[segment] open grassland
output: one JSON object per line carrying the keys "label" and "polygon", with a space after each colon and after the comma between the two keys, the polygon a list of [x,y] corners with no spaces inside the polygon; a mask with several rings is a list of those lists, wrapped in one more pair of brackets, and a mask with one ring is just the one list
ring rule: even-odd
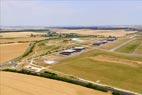
{"label": "open grassland", "polygon": [[136,54],[142,54],[142,33],[139,33],[137,37],[139,39],[140,43],[138,47],[137,47],[133,53]]}
{"label": "open grassland", "polygon": [[55,80],[48,79],[34,76],[27,75],[15,73],[7,72],[0,72],[0,78],[1,76],[0,85],[0,95],[110,95],[110,94],[102,92],[87,88],[76,85],[63,82]]}
{"label": "open grassland", "polygon": [[123,30],[98,30],[84,29],[73,30],[65,29],[57,29],[53,30],[56,31],[58,33],[76,33],[82,35],[97,35],[106,36],[104,37],[112,36],[121,37],[131,33],[135,33],[135,31],[128,31],[130,32]]}
{"label": "open grassland", "polygon": [[[3,33],[0,33],[0,44],[13,43],[17,43],[15,42],[22,43],[26,42],[37,41],[47,39],[47,37],[42,37],[39,35],[43,35],[47,33],[44,32],[7,32]],[[31,35],[38,35],[40,36],[31,37]]]}
{"label": "open grassland", "polygon": [[137,47],[133,53],[136,54],[141,54],[142,56],[142,41],[141,44]]}
{"label": "open grassland", "polygon": [[134,53],[135,52],[136,53],[141,52],[142,48],[141,50],[142,38],[138,38],[136,39],[132,41],[131,41],[125,45],[117,49],[116,51],[124,53]]}
{"label": "open grassland", "polygon": [[29,43],[14,43],[12,44],[0,44],[0,63],[2,63],[17,57],[23,54],[28,47],[29,45]]}
{"label": "open grassland", "polygon": [[110,42],[105,45],[101,46],[100,48],[108,50],[110,50],[120,45],[130,39],[127,38],[120,38],[114,42]]}
{"label": "open grassland", "polygon": [[89,80],[94,81],[94,82],[99,81],[100,83],[109,85],[137,92],[142,93],[142,57],[130,56],[131,55],[120,54],[112,52],[108,52],[96,49],[80,55],[76,57],[74,57],[61,61],[61,63],[53,65],[51,68],[54,70],[73,75]]}

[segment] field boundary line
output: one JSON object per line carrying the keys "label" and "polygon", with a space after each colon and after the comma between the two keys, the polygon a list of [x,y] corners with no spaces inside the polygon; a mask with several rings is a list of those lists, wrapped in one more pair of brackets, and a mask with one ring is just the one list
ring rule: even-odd
{"label": "field boundary line", "polygon": [[101,87],[105,87],[109,89],[111,91],[116,91],[114,90],[118,91],[121,91],[125,93],[127,94],[125,95],[142,95],[142,94],[128,90],[123,89],[111,86],[104,84],[99,83],[92,81],[81,78],[78,77],[73,75],[62,73],[62,72],[50,69],[49,68],[49,72],[51,72],[55,73],[59,75],[68,76],[72,76],[80,80],[81,81],[87,83],[85,82],[90,83],[91,83]]}
{"label": "field boundary line", "polygon": [[142,46],[142,42],[141,42],[138,47],[134,50],[132,54],[137,54],[135,53],[138,48]]}
{"label": "field boundary line", "polygon": [[109,50],[110,51],[114,51],[122,47],[132,41],[136,39],[134,38],[132,39],[127,41],[116,47]]}
{"label": "field boundary line", "polygon": [[77,77],[72,75],[66,74],[60,72],[60,74],[57,70],[56,74],[54,71],[50,71],[46,70],[41,72],[36,73],[38,72],[35,72],[23,69],[22,70],[18,70],[9,68],[10,69],[4,69],[1,71],[5,71],[18,73],[31,75],[36,76],[47,78],[61,81],[74,84],[89,88],[100,91],[105,92],[112,92],[112,95],[142,95],[142,94],[131,91],[118,88],[102,84],[93,82],[91,81],[80,78]]}

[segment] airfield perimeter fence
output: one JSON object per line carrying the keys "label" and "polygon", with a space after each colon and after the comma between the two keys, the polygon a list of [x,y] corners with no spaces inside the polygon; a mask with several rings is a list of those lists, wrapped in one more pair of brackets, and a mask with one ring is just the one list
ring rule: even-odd
{"label": "airfield perimeter fence", "polygon": [[62,75],[49,71],[45,70],[47,71],[44,70],[40,72],[36,73],[38,72],[35,72],[23,69],[19,70],[13,69],[8,68],[10,69],[3,69],[3,71],[7,71],[20,73],[25,74],[31,75],[38,76],[46,78],[48,78],[62,81],[75,84],[83,86],[89,88],[105,92],[110,92],[114,95],[141,95],[141,94],[125,90],[112,87],[109,87],[109,86],[96,83],[92,82],[82,79],[72,76]]}

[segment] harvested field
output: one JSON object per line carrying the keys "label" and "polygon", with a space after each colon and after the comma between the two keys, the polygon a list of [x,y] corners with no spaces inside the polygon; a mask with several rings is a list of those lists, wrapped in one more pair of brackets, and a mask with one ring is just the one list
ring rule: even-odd
{"label": "harvested field", "polygon": [[[5,33],[0,33],[0,36],[3,36],[1,38],[12,38],[12,37],[29,37],[31,34],[44,34],[44,33],[41,32],[5,32]],[[45,34],[46,34],[46,33]]]}
{"label": "harvested field", "polygon": [[90,80],[95,82],[98,81],[103,84],[106,84],[112,86],[137,92],[142,93],[142,65],[137,63],[142,63],[142,57],[138,57],[130,55],[119,54],[114,52],[109,52],[96,49],[82,54],[78,56],[70,58],[64,60],[59,63],[52,66],[51,69],[59,71],[65,73],[77,76],[85,79]]}
{"label": "harvested field", "polygon": [[29,43],[15,43],[11,44],[1,44],[0,47],[0,63],[2,63],[17,57],[21,55],[22,55],[29,45]]}
{"label": "harvested field", "polygon": [[9,72],[0,72],[0,78],[1,76],[0,85],[0,95],[110,95],[110,94],[102,92],[87,88],[76,85],[63,82],[55,80],[48,79],[35,76],[21,74]]}
{"label": "harvested field", "polygon": [[16,42],[20,43],[24,43],[26,42],[37,41],[47,39],[47,37],[14,37],[10,38],[0,38],[0,44],[14,43],[18,43]]}
{"label": "harvested field", "polygon": [[135,33],[135,31],[128,31],[130,32],[123,30],[98,30],[84,29],[75,30],[61,29],[57,29],[53,30],[56,31],[58,33],[75,33],[83,35],[101,35],[106,37],[111,36],[121,37],[127,35],[125,34]]}

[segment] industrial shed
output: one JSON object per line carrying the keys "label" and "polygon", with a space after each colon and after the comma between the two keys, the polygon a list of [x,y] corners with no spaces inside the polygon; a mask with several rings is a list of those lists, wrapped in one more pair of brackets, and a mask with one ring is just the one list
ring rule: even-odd
{"label": "industrial shed", "polygon": [[73,49],[67,49],[69,50],[65,50],[61,52],[60,53],[60,54],[65,55],[70,55],[76,51]]}

